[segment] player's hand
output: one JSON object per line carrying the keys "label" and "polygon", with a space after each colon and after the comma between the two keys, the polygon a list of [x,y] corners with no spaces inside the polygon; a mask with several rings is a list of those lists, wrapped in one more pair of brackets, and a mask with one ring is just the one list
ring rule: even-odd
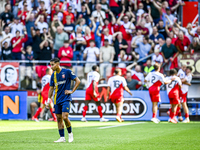
{"label": "player's hand", "polygon": [[65,94],[68,95],[73,93],[73,92],[69,90],[65,90]]}
{"label": "player's hand", "polygon": [[49,97],[48,99],[45,103],[46,106],[49,106],[51,99]]}
{"label": "player's hand", "polygon": [[93,94],[96,99],[97,95],[95,91]]}

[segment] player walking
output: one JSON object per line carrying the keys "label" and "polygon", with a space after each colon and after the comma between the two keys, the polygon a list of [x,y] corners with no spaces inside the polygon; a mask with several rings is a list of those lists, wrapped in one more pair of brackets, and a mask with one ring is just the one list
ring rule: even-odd
{"label": "player walking", "polygon": [[[117,112],[116,120],[119,122],[123,122],[124,121],[121,117],[123,105],[124,100],[123,96],[123,92],[124,90],[128,92],[131,96],[132,94],[128,87],[127,88],[127,84],[125,78],[121,76],[121,69],[115,69],[115,76],[111,77],[108,81],[107,96],[108,97],[111,99],[112,102],[115,103],[116,108]],[[109,93],[110,93],[110,97],[109,97]],[[109,92],[111,91],[111,93]]]}
{"label": "player walking", "polygon": [[170,76],[168,77],[166,77],[166,81],[171,81],[173,77],[174,80],[170,83],[166,85],[167,91],[171,106],[170,117],[169,122],[176,123],[177,123],[176,119],[175,118],[176,112],[178,105],[179,103],[180,105],[180,98],[178,97],[180,97],[179,93],[180,95],[180,91],[182,84],[182,83],[179,77],[176,76],[177,72],[175,69],[171,69],[173,70],[170,70]]}
{"label": "player walking", "polygon": [[91,100],[94,100],[96,103],[98,110],[98,111],[100,118],[100,122],[105,122],[109,121],[108,119],[104,119],[103,117],[102,108],[100,104],[100,96],[98,90],[98,84],[100,76],[99,72],[98,74],[99,68],[99,67],[95,65],[92,68],[93,71],[89,72],[87,75],[87,80],[88,82],[86,91],[85,102],[85,106],[83,108],[83,113],[82,111],[83,116],[84,117],[80,120],[85,122],[87,121],[85,117],[86,116],[86,112],[88,109],[88,105],[90,101],[91,103]]}
{"label": "player walking", "polygon": [[[37,118],[42,111],[45,107],[45,105],[48,99],[48,94],[50,86],[50,79],[52,74],[52,70],[51,68],[47,68],[46,71],[46,75],[42,77],[41,84],[42,82],[42,90],[41,94],[42,98],[42,103],[40,107],[38,109],[35,114],[32,118],[32,120],[36,120],[34,121],[39,122],[38,118]],[[50,111],[53,118],[56,123],[57,121],[55,114],[53,112],[53,103],[51,100],[49,104],[50,107]]]}
{"label": "player walking", "polygon": [[148,84],[150,97],[152,102],[152,109],[153,115],[151,121],[153,121],[155,123],[159,123],[160,121],[160,120],[156,118],[158,107],[157,103],[161,101],[160,98],[160,86],[163,84],[167,84],[171,82],[171,81],[166,82],[164,76],[159,72],[160,70],[160,66],[157,62],[156,64],[155,62],[154,67],[155,72],[150,72],[145,78],[145,82],[149,82]]}
{"label": "player walking", "polygon": [[[75,92],[78,87],[80,83],[80,82],[79,78],[75,76],[75,75],[71,70],[62,68],[60,66],[60,60],[57,58],[53,58],[55,59],[50,60],[50,64],[52,69],[54,72],[51,77],[50,83],[50,87],[48,97],[47,106],[50,101],[53,94],[54,89],[55,87],[54,101],[54,105],[55,113],[57,117],[58,126],[60,137],[57,141],[53,141],[56,142],[66,142],[64,134],[64,125],[63,120],[64,120],[68,133],[69,137],[68,141],[71,142],[73,141],[73,135],[71,125],[71,123],[68,117],[69,115],[70,108],[70,104],[72,100],[71,94]],[[71,80],[75,80],[75,84],[71,92],[71,89],[70,91]]]}
{"label": "player walking", "polygon": [[190,84],[191,86],[192,77],[192,73],[191,75],[192,69],[193,68],[189,66],[188,65],[186,69],[186,73],[185,77],[181,79],[181,80],[183,84],[182,88],[181,89],[181,97],[180,95],[181,104],[182,104],[185,115],[185,121],[184,119],[183,123],[189,123],[190,121],[189,117],[189,113],[187,105],[186,101],[187,103],[187,95],[189,88]]}

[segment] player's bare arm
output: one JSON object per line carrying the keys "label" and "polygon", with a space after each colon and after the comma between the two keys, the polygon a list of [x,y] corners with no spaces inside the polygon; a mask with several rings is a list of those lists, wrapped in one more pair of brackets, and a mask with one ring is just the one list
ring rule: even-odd
{"label": "player's bare arm", "polygon": [[107,90],[107,98],[109,98],[110,88],[108,85]]}
{"label": "player's bare arm", "polygon": [[93,94],[95,98],[97,97],[96,90],[95,92],[96,81],[93,81]]}
{"label": "player's bare arm", "polygon": [[187,82],[188,81],[184,78],[182,79],[181,80],[182,84],[186,84],[185,85],[191,86],[191,84]]}
{"label": "player's bare arm", "polygon": [[54,87],[52,86],[50,86],[48,94],[48,99],[46,103],[46,106],[48,106],[51,100],[51,98],[53,95]]}
{"label": "player's bare arm", "polygon": [[71,90],[73,91],[69,90],[65,90],[65,93],[66,95],[74,93],[77,89],[80,83],[80,79],[77,77],[73,80],[75,81],[75,85],[73,89]]}
{"label": "player's bare arm", "polygon": [[128,87],[126,85],[124,88],[125,92],[126,90],[132,97],[132,94]]}

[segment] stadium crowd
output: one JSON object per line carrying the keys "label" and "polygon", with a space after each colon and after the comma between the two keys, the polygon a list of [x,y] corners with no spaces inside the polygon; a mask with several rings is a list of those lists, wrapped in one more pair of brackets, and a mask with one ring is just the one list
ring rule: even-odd
{"label": "stadium crowd", "polygon": [[[185,29],[177,19],[177,12],[180,5],[185,5],[183,1],[169,0],[164,1],[160,0],[98,0],[40,0],[6,0],[0,2],[0,33],[1,55],[1,60],[49,60],[57,56],[62,61],[69,61],[86,60],[86,64],[80,63],[78,65],[83,71],[78,73],[87,74],[95,63],[99,60],[100,68],[100,75],[103,77],[109,77],[116,67],[122,68],[123,75],[127,76],[127,82],[132,82],[138,86],[130,89],[138,88],[144,80],[144,76],[154,69],[152,65],[156,62],[162,64],[162,72],[167,73],[170,69],[178,67],[178,58],[186,52],[193,53],[200,50],[199,36],[200,38],[200,28],[197,23],[195,29],[190,22]],[[33,89],[32,81],[42,77],[45,73],[47,66],[46,64],[40,64],[36,65],[28,62],[21,71],[21,89]],[[78,64],[68,63],[61,63],[61,65],[67,68],[75,68]],[[146,57],[151,54],[151,57],[135,63],[139,60]],[[133,79],[138,81],[131,81],[131,75]],[[117,60],[117,64],[112,62]]]}

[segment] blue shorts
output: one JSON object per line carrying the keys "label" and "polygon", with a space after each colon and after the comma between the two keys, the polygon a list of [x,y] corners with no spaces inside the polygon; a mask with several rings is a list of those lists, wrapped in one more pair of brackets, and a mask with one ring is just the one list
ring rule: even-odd
{"label": "blue shorts", "polygon": [[69,113],[70,109],[71,101],[66,101],[66,102],[59,104],[55,104],[54,107],[55,114],[62,114],[62,112],[66,112]]}

